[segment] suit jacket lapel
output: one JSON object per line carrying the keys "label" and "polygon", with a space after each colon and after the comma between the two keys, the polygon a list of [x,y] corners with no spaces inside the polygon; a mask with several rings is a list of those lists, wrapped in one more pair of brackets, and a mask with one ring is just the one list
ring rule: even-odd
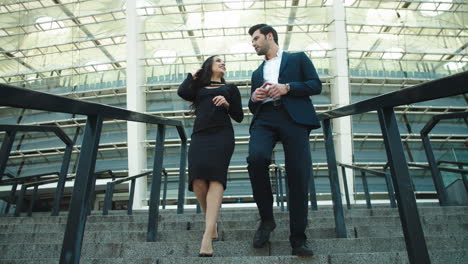
{"label": "suit jacket lapel", "polygon": [[286,67],[288,61],[289,55],[289,53],[285,52],[283,52],[282,56],[281,63],[279,71],[279,75],[283,72]]}
{"label": "suit jacket lapel", "polygon": [[258,70],[259,82],[263,83],[264,79],[263,69],[264,67],[265,62],[263,61],[261,65],[259,66]]}

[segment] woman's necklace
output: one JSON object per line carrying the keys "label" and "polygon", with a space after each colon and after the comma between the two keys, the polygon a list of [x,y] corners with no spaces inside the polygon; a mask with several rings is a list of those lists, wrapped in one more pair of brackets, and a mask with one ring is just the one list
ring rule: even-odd
{"label": "woman's necklace", "polygon": [[217,88],[223,85],[223,83],[222,82],[214,81],[210,81],[210,83],[207,87],[208,89]]}

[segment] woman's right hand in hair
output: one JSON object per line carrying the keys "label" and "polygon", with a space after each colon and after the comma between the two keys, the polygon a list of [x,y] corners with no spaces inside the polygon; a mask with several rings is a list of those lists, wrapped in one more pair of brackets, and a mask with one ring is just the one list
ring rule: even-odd
{"label": "woman's right hand in hair", "polygon": [[191,72],[192,77],[194,80],[198,78],[200,73],[201,73],[202,69],[198,69],[198,70],[192,73]]}

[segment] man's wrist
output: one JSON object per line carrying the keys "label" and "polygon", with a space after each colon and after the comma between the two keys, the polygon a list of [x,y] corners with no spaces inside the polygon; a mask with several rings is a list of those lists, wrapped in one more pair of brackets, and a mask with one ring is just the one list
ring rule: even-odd
{"label": "man's wrist", "polygon": [[286,92],[287,90],[286,94],[288,94],[290,91],[290,85],[291,84],[287,83],[285,85]]}

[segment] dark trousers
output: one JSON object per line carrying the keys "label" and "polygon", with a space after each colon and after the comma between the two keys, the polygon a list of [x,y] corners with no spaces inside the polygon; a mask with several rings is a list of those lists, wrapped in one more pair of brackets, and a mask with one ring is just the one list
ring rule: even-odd
{"label": "dark trousers", "polygon": [[271,162],[272,151],[278,140],[282,142],[285,155],[285,161],[286,173],[288,178],[290,221],[290,241],[293,246],[302,244],[306,239],[305,231],[307,224],[307,217],[308,209],[307,205],[308,197],[308,189],[312,166],[309,139],[310,128],[306,126],[294,122],[286,111],[282,106],[276,107],[271,103],[265,103],[259,111],[250,129],[249,155],[247,158],[249,175],[253,191],[253,195],[263,222],[273,219],[273,197],[268,168]]}

